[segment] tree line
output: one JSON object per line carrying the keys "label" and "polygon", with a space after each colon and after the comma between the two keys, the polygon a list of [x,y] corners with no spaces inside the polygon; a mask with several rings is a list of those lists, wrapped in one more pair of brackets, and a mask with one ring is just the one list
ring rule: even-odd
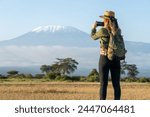
{"label": "tree line", "polygon": [[[74,81],[95,82],[99,82],[99,74],[97,70],[98,69],[92,69],[88,76],[71,76],[71,74],[77,70],[77,67],[79,63],[74,59],[70,58],[57,58],[55,62],[51,65],[42,65],[40,68],[40,69],[43,74],[37,74],[33,76],[32,74],[19,74],[19,72],[15,70],[8,71],[7,74],[9,75],[5,76],[1,75],[0,76],[1,79],[14,78],[18,78],[35,79],[46,79],[50,81]],[[123,77],[122,76],[121,81],[130,82],[150,82],[150,79],[148,78],[137,78],[137,76],[139,73],[137,66],[134,64],[127,64],[127,62],[123,61],[121,63],[121,73]]]}

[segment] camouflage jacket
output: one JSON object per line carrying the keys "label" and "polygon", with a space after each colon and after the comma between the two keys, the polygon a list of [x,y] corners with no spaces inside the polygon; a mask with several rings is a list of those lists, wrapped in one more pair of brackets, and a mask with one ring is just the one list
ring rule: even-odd
{"label": "camouflage jacket", "polygon": [[107,29],[106,28],[102,28],[98,31],[95,30],[97,29],[92,29],[91,35],[92,39],[96,40],[100,39],[100,53],[103,55],[107,55],[107,50],[108,48],[110,35]]}

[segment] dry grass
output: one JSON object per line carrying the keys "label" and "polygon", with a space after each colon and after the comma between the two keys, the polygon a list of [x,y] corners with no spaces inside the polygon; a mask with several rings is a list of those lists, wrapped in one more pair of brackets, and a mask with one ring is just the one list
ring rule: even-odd
{"label": "dry grass", "polygon": [[[69,83],[63,82],[65,83],[53,82],[47,82],[45,83],[38,84],[36,83],[28,83],[10,84],[12,83],[8,84],[1,83],[0,86],[0,99],[3,100],[98,100],[99,98],[99,83]],[[122,83],[122,99],[125,100],[149,100],[150,98],[150,84],[145,84],[147,83],[142,84],[136,83]],[[113,100],[113,89],[111,83],[110,84],[109,82],[107,99],[111,100],[112,98]]]}

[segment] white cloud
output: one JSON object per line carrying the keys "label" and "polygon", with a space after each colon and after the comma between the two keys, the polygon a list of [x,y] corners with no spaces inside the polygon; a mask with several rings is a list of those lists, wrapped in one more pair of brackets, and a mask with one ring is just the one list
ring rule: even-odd
{"label": "white cloud", "polygon": [[[47,64],[51,64],[55,62],[56,60],[56,58],[63,58],[70,57],[78,61],[79,63],[79,67],[82,68],[97,68],[99,59],[99,48],[95,47],[96,48],[89,48],[73,47],[55,46],[13,46],[8,46],[4,47],[1,47],[0,50],[0,56],[1,54],[0,61],[0,66],[30,66]],[[135,64],[139,67],[150,67],[150,54],[138,53],[134,53],[128,52],[126,62],[127,60],[127,63]]]}
{"label": "white cloud", "polygon": [[52,64],[56,59],[57,58],[64,58],[69,57],[73,58],[79,62],[79,66],[86,68],[97,66],[98,61],[99,57],[99,48],[83,48],[73,47],[55,46],[50,46],[52,47],[46,46],[29,46],[31,47],[25,46],[8,46],[4,47],[1,47],[0,50],[0,56],[1,54],[0,61],[0,66],[26,66],[37,65],[48,64]]}
{"label": "white cloud", "polygon": [[127,57],[126,59],[127,63],[131,64],[135,64],[140,68],[148,68],[149,67],[150,69],[150,58],[149,60],[150,56],[150,53],[140,53],[136,52],[132,53],[133,52],[128,52]]}

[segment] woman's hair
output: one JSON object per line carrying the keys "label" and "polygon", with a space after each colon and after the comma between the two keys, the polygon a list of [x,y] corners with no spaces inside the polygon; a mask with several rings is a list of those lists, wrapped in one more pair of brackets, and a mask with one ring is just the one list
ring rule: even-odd
{"label": "woman's hair", "polygon": [[115,33],[119,28],[119,26],[116,18],[112,17],[111,19],[110,17],[109,24],[109,25],[111,32]]}

